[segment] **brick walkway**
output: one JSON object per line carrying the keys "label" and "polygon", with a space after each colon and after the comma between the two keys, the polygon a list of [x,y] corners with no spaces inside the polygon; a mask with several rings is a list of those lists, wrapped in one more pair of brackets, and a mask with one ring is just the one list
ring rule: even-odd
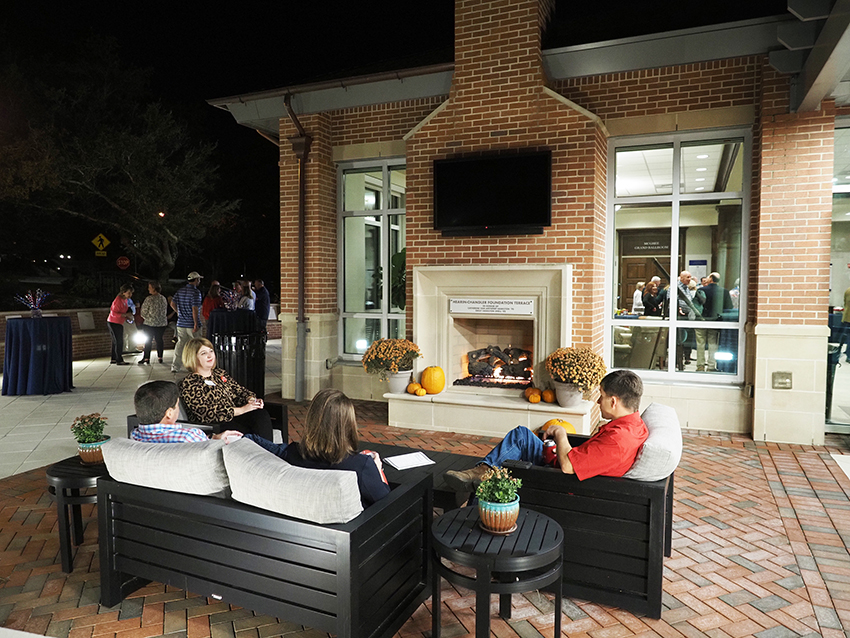
{"label": "brick walkway", "polygon": [[[579,638],[665,637],[774,638],[820,635],[829,638],[850,637],[850,558],[846,545],[850,532],[850,481],[829,455],[850,453],[850,442],[831,434],[825,447],[755,443],[746,437],[699,432],[685,434],[685,451],[677,473],[672,557],[665,561],[663,619],[648,619],[615,609],[570,599],[564,601],[563,634]],[[43,468],[0,480],[0,626],[64,638],[171,636],[175,638],[261,638],[283,635],[293,638],[312,638],[322,635],[316,631],[153,583],[112,609],[100,607],[95,505],[85,506],[86,540],[76,553],[72,575],[60,571],[55,508],[46,493]],[[364,440],[452,450],[461,447],[468,454],[484,453],[492,446],[492,439],[387,428],[386,404],[358,402],[358,415]],[[496,598],[491,603],[492,633],[498,638],[552,638],[554,621],[552,597],[535,593],[513,596],[513,620],[500,620]],[[451,586],[443,581],[443,637],[472,636],[474,631],[474,594]],[[399,632],[400,636],[418,638],[430,636],[431,600],[421,606]],[[295,440],[300,437],[305,407],[290,405],[290,430]]]}

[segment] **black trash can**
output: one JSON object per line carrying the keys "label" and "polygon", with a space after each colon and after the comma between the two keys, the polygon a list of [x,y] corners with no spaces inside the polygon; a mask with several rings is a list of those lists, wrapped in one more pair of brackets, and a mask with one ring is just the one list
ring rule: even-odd
{"label": "black trash can", "polygon": [[219,333],[212,335],[211,339],[216,354],[217,366],[227,371],[235,381],[253,392],[257,396],[262,398],[265,394],[264,386],[265,376],[265,335],[260,332],[243,334],[229,334]]}
{"label": "black trash can", "polygon": [[264,398],[265,358],[266,335],[258,318],[253,311],[242,309],[232,311],[217,309],[211,312],[207,326],[208,338],[213,344],[218,366],[229,372],[235,381],[252,391],[257,397]]}

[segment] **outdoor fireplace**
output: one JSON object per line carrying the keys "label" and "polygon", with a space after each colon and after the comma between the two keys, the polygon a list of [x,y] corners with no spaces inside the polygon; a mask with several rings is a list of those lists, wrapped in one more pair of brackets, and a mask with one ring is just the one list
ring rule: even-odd
{"label": "outdoor fireplace", "polygon": [[458,365],[447,370],[454,379],[453,385],[481,388],[526,389],[533,381],[533,320],[491,318],[479,319],[455,317],[452,322],[452,357]]}

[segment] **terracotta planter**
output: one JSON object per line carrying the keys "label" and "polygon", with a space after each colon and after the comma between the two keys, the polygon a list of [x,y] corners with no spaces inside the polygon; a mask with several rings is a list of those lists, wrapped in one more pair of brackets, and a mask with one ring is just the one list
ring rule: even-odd
{"label": "terracotta planter", "polygon": [[496,534],[507,534],[512,532],[516,527],[516,523],[519,513],[519,495],[512,502],[506,503],[500,503],[478,500],[478,507],[481,527],[486,531]]}
{"label": "terracotta planter", "polygon": [[78,453],[83,464],[88,465],[92,465],[104,463],[101,446],[111,438],[109,436],[105,436],[101,441],[90,443],[82,443],[78,442]]}
{"label": "terracotta planter", "polygon": [[407,371],[391,372],[387,373],[388,388],[390,393],[399,394],[405,393],[411,378],[411,370],[405,370]]}

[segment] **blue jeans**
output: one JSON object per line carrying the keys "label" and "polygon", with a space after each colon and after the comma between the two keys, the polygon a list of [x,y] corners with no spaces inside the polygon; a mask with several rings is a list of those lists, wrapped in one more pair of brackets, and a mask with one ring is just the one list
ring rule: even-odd
{"label": "blue jeans", "polygon": [[518,426],[510,431],[496,447],[484,458],[483,462],[492,467],[502,466],[503,462],[508,459],[526,461],[538,465],[543,465],[543,443],[529,428],[522,426]]}

